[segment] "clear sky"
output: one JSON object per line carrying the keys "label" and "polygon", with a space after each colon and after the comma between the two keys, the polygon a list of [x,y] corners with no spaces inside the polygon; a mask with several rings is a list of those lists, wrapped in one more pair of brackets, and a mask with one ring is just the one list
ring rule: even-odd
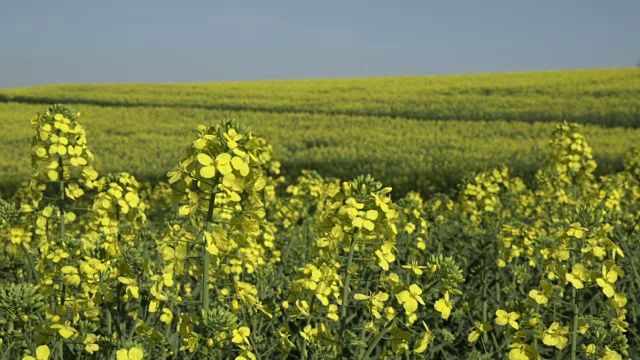
{"label": "clear sky", "polygon": [[580,0],[530,1],[458,0],[422,1],[384,0],[248,1],[80,0],[64,1],[2,0],[0,6],[0,88],[57,83],[186,82],[280,79],[448,74],[635,66],[640,58],[640,0]]}

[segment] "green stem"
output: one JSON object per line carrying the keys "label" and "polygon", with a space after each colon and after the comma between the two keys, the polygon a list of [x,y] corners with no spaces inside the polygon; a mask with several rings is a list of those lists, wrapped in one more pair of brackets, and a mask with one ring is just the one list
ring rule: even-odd
{"label": "green stem", "polygon": [[579,313],[578,308],[578,301],[577,297],[576,288],[572,286],[572,307],[573,317],[572,322],[571,345],[571,360],[575,360],[577,351],[578,329],[578,317]]}
{"label": "green stem", "polygon": [[[210,306],[209,289],[209,282],[210,260],[210,255],[206,249],[207,245],[206,242],[206,238],[203,234],[203,274],[202,297],[202,306],[204,311],[209,311]],[[209,204],[206,221],[206,230],[210,232],[213,219],[213,214],[215,202],[215,194],[212,194],[209,200]]]}
{"label": "green stem", "polygon": [[[495,348],[497,349],[501,348],[498,344],[497,337],[496,339],[495,333],[493,330],[491,333],[491,338]],[[497,350],[496,351],[497,353]]]}
{"label": "green stem", "polygon": [[256,357],[256,360],[262,360],[262,358],[260,354],[257,350],[257,348],[254,341],[253,341],[251,337],[249,337],[249,341],[252,348],[253,348],[253,352]]}
{"label": "green stem", "polygon": [[395,317],[393,321],[386,327],[382,329],[379,333],[372,341],[368,347],[367,350],[360,359],[361,360],[369,359],[370,356],[377,346],[379,342],[389,330],[394,322],[395,322]]}
{"label": "green stem", "polygon": [[103,298],[104,304],[105,304],[109,314],[108,320],[109,328],[109,332],[111,332],[111,322],[115,320],[115,326],[119,339],[123,339],[123,335],[116,317],[114,313],[112,308],[107,301],[107,295],[106,288],[103,281],[102,276],[102,274],[99,274],[99,278],[100,286],[102,290],[103,294]]}
{"label": "green stem", "polygon": [[[482,315],[483,321],[485,324],[488,320],[488,312],[487,295],[488,297],[487,288],[487,281],[485,281],[483,285],[482,292]],[[483,332],[483,341],[487,343],[489,343],[489,336],[487,332]],[[482,260],[483,278],[486,279],[485,270],[484,272],[485,267],[485,263],[484,258]]]}
{"label": "green stem", "polygon": [[[632,271],[634,275],[634,282],[633,282],[636,287],[636,289],[640,290],[640,276],[635,265],[635,260],[634,258],[630,256],[629,258],[629,263],[631,267]],[[622,246],[625,253],[625,254],[630,255],[631,253],[630,249],[629,249],[628,245],[624,239],[624,235],[620,235],[619,238],[620,243]],[[632,229],[636,227],[635,223]]]}
{"label": "green stem", "polygon": [[28,347],[29,347],[32,356],[35,357],[36,353],[36,349],[35,347],[29,338],[26,333],[22,332],[22,334]]}
{"label": "green stem", "polygon": [[[311,316],[313,312],[313,308],[315,304],[316,299],[315,295],[311,300],[309,310],[309,315],[307,318],[306,322],[305,327],[310,325],[311,320]],[[301,352],[303,360],[308,358],[306,346],[308,341],[304,340],[303,341]]]}
{"label": "green stem", "polygon": [[56,351],[55,358],[58,359],[63,360],[64,348],[64,346],[63,341],[59,341],[56,345],[55,350]]}
{"label": "green stem", "polygon": [[63,305],[65,304],[66,292],[66,285],[64,283],[62,284],[61,295],[60,304]]}
{"label": "green stem", "polygon": [[64,209],[65,195],[64,171],[64,170],[62,157],[58,155],[58,171],[60,194],[59,202],[60,218],[60,239],[61,243],[63,242],[65,227],[64,217],[65,213]]}
{"label": "green stem", "polygon": [[630,327],[626,329],[636,338],[636,341],[640,340],[640,336],[634,331],[632,327]]}
{"label": "green stem", "polygon": [[[554,302],[552,313],[553,315],[553,322],[556,322],[558,314],[557,315],[556,308],[556,303]],[[556,351],[555,359],[557,360],[561,360],[561,352]]]}
{"label": "green stem", "polygon": [[21,243],[21,247],[23,251],[28,262],[31,274],[37,285],[40,283],[39,275],[35,269],[33,262],[29,253],[24,243]]}
{"label": "green stem", "polygon": [[350,269],[352,265],[354,250],[356,244],[357,232],[358,231],[354,231],[350,247],[348,260],[347,260],[345,280],[343,284],[342,298],[342,302],[340,314],[341,324],[341,334],[343,334],[346,329],[346,317],[347,309],[349,301],[349,291],[350,293],[349,285],[351,277]]}
{"label": "green stem", "polygon": [[[536,337],[534,337],[534,340],[533,345],[535,350],[537,351],[538,349],[538,338]],[[536,313],[539,313],[540,311],[540,306],[538,305],[536,305]]]}
{"label": "green stem", "polygon": [[[64,171],[62,156],[58,155],[58,172],[60,192],[59,205],[60,217],[59,215],[60,227],[60,244],[63,245],[64,244],[65,222],[65,194]],[[61,289],[60,300],[60,305],[64,305],[65,301],[66,293],[65,295],[66,289],[64,282]],[[62,284],[62,277],[64,276],[60,275],[61,281]]]}
{"label": "green stem", "polygon": [[[507,337],[506,337],[503,342],[497,349],[495,353],[497,354],[498,353],[506,346],[511,343],[511,339],[513,336],[511,335]],[[493,336],[493,331],[492,334]]]}
{"label": "green stem", "polygon": [[305,249],[305,256],[304,261],[307,262],[310,256],[311,245],[311,241],[309,241],[309,226],[306,222],[303,226],[304,232],[303,231],[304,236],[304,240],[306,248]]}

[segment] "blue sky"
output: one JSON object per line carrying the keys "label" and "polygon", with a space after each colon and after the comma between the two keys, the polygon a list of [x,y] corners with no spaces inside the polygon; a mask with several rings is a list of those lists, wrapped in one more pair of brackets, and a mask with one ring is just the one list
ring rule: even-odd
{"label": "blue sky", "polygon": [[427,1],[352,1],[346,0],[300,1],[138,1],[134,0],[84,1],[6,0],[0,8],[0,88],[59,83],[185,82],[448,74],[635,66],[640,58],[640,0],[588,1],[495,1],[491,0]]}

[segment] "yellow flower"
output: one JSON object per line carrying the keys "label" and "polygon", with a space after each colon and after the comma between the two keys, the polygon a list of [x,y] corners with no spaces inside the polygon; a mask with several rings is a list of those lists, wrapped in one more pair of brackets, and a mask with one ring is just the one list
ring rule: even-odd
{"label": "yellow flower", "polygon": [[418,285],[414,284],[409,286],[409,290],[404,290],[396,295],[398,302],[403,305],[406,312],[410,314],[416,311],[418,307],[418,303],[425,305],[425,304],[421,296],[422,290]]}
{"label": "yellow flower", "polygon": [[608,348],[608,346],[605,346],[605,350],[600,360],[621,360],[623,359],[621,355],[615,351]]}
{"label": "yellow flower", "polygon": [[625,306],[627,302],[627,299],[626,294],[622,293],[614,293],[613,297],[609,298],[606,303],[610,306],[614,308],[619,309]]}
{"label": "yellow flower", "polygon": [[519,329],[519,324],[518,326],[517,320],[520,316],[520,314],[513,312],[508,313],[504,310],[500,309],[496,311],[496,318],[495,320],[496,324],[501,325],[503,326],[508,324],[512,327],[517,330]]}
{"label": "yellow flower", "polygon": [[236,296],[243,301],[252,308],[257,302],[257,289],[252,284],[239,281],[235,283],[236,287]]}
{"label": "yellow flower", "polygon": [[168,308],[166,308],[166,307],[162,309],[162,314],[160,317],[160,321],[166,324],[170,324],[171,323],[173,319],[173,315],[172,311]]}
{"label": "yellow flower", "polygon": [[75,328],[71,327],[69,323],[68,322],[63,325],[59,324],[55,324],[50,327],[53,329],[57,329],[59,334],[64,338],[67,339],[71,337],[78,332]]}
{"label": "yellow flower", "polygon": [[287,352],[294,348],[295,346],[289,339],[289,337],[291,333],[288,323],[286,323],[279,328],[277,329],[280,340],[280,345],[284,348],[285,352]]}
{"label": "yellow flower", "polygon": [[242,177],[246,177],[249,173],[250,172],[250,168],[247,160],[242,157],[238,156],[234,156],[231,160],[231,164],[233,168],[239,172]]}
{"label": "yellow flower", "polygon": [[139,298],[139,287],[135,279],[124,277],[119,277],[118,280],[122,283],[126,285],[127,285],[126,290],[127,295],[132,298],[137,299]]}
{"label": "yellow flower", "polygon": [[47,345],[42,345],[37,347],[36,352],[36,357],[30,356],[26,356],[21,359],[23,360],[48,360],[50,356],[51,352]]}
{"label": "yellow flower", "polygon": [[346,214],[348,218],[352,220],[356,218],[358,215],[360,209],[364,208],[364,204],[360,203],[358,203],[356,199],[351,197],[347,199],[346,198],[345,205],[340,208],[338,212],[339,215],[344,215]]}
{"label": "yellow flower", "polygon": [[330,303],[327,317],[332,320],[334,321],[338,321],[339,320],[338,309],[339,309],[337,305],[335,304],[331,304]]}
{"label": "yellow flower", "polygon": [[567,326],[562,327],[558,322],[553,322],[551,326],[544,332],[543,337],[543,343],[548,346],[553,346],[560,350],[564,349],[568,343],[568,338],[563,336],[569,332],[569,327]]}
{"label": "yellow flower", "polygon": [[[369,210],[366,212],[358,212],[358,216],[352,219],[352,226],[359,228],[364,228],[370,231],[374,231],[375,225],[373,221],[377,220],[379,215],[378,211],[374,210]],[[364,217],[361,216],[364,215]]]}
{"label": "yellow flower", "polygon": [[427,348],[429,344],[435,340],[435,337],[428,327],[424,321],[423,322],[423,326],[425,327],[425,331],[421,333],[421,334],[415,345],[414,352],[417,353],[423,353]]}
{"label": "yellow flower", "polygon": [[529,291],[529,296],[537,303],[541,305],[547,305],[549,298],[552,294],[553,290],[551,283],[545,280],[541,280],[540,283],[542,291],[534,290]]}
{"label": "yellow flower", "polygon": [[418,315],[415,313],[411,313],[413,314],[409,314],[407,318],[406,323],[408,326],[412,326],[418,318]]}
{"label": "yellow flower", "polygon": [[621,309],[623,310],[617,310],[617,316],[616,318],[609,321],[610,325],[614,326],[621,330],[622,332],[626,332],[627,330],[626,329],[629,325],[629,323],[625,321],[626,317],[627,310],[625,309]]}
{"label": "yellow flower", "polygon": [[67,150],[68,140],[66,137],[60,136],[54,134],[52,135],[51,136],[51,143],[52,143],[49,148],[49,154],[53,155],[58,154],[62,156],[66,155],[67,154]]}
{"label": "yellow flower", "polygon": [[574,223],[572,224],[571,224],[569,229],[566,231],[566,235],[569,236],[576,237],[574,238],[580,239],[584,237],[585,235],[585,231],[589,230],[586,228],[580,227],[582,226],[578,223]]}
{"label": "yellow flower", "polygon": [[600,245],[600,241],[595,238],[591,238],[586,241],[586,246],[581,249],[581,252],[585,253],[592,252],[594,256],[595,256],[600,260],[602,260],[606,255],[606,249]]}
{"label": "yellow flower", "polygon": [[[184,338],[185,345],[181,346],[180,350],[187,350],[191,353],[195,352],[198,348],[200,340],[200,338],[198,334],[192,332],[188,336]],[[126,360],[126,357],[125,359],[122,360]],[[120,360],[122,359],[117,359]]]}
{"label": "yellow flower", "polygon": [[243,326],[241,327],[233,330],[232,333],[232,337],[231,341],[236,344],[249,343],[248,336],[250,336],[250,329],[247,327]]}
{"label": "yellow flower", "polygon": [[116,352],[117,358],[117,360],[142,360],[144,356],[144,352],[143,349],[137,347],[133,347],[129,350],[123,349],[121,349]]}
{"label": "yellow flower", "polygon": [[89,353],[93,354],[94,352],[99,350],[99,346],[96,342],[98,337],[94,334],[88,334],[83,342],[85,345],[85,350]]}
{"label": "yellow flower", "polygon": [[302,331],[300,331],[300,335],[306,340],[310,342],[314,342],[315,341],[317,336],[318,336],[318,330],[310,325],[306,325]]}
{"label": "yellow flower", "polygon": [[605,261],[602,266],[602,276],[596,279],[597,284],[602,288],[604,294],[609,298],[614,296],[615,292],[615,283],[619,276],[624,276],[624,271],[612,261]]}
{"label": "yellow flower", "polygon": [[233,129],[230,129],[225,133],[223,135],[226,140],[227,145],[230,149],[234,149],[238,146],[237,142],[243,139],[245,137],[242,135],[237,133],[235,129],[231,128]]}
{"label": "yellow flower", "polygon": [[30,233],[26,232],[25,231],[24,229],[20,228],[11,228],[11,237],[12,243],[16,245],[20,245],[23,241],[28,241]]}
{"label": "yellow flower", "polygon": [[391,338],[392,350],[394,354],[401,354],[408,350],[409,350],[409,342],[411,338],[411,333],[404,331],[400,329],[394,325],[389,331]]}
{"label": "yellow flower", "polygon": [[74,285],[79,285],[81,280],[78,271],[75,267],[71,266],[65,266],[61,268],[61,272],[63,273],[63,282],[64,284],[69,286]]}
{"label": "yellow flower", "polygon": [[419,266],[417,263],[417,261],[412,261],[410,264],[404,265],[401,267],[405,269],[409,269],[416,275],[422,275],[423,273],[422,269],[426,269],[426,266]]}
{"label": "yellow flower", "polygon": [[355,294],[354,297],[357,300],[368,300],[367,307],[371,313],[375,318],[380,319],[381,317],[380,311],[384,308],[384,303],[389,299],[389,295],[385,292],[377,292],[379,293],[369,295],[359,294]]}
{"label": "yellow flower", "polygon": [[573,285],[576,289],[580,289],[584,288],[584,281],[588,281],[590,278],[590,273],[588,269],[584,265],[580,264],[575,264],[572,269],[571,273],[565,273],[565,279]]}
{"label": "yellow flower", "polygon": [[225,176],[232,173],[233,169],[231,164],[232,156],[231,154],[227,153],[220,153],[216,158],[217,168],[223,176]]}
{"label": "yellow flower", "polygon": [[63,250],[61,249],[57,249],[52,253],[47,255],[47,258],[52,260],[54,263],[58,263],[63,259],[68,258],[70,255]]}
{"label": "yellow flower", "polygon": [[234,359],[236,360],[255,360],[258,358],[252,352],[245,348],[243,348],[242,351],[243,352]]}
{"label": "yellow flower", "polygon": [[515,344],[511,345],[512,349],[509,353],[509,360],[536,360],[540,359],[539,353],[537,351],[532,345],[520,343]]}
{"label": "yellow flower", "polygon": [[370,333],[377,335],[379,334],[379,328],[374,321],[370,321],[364,324],[364,330]]}
{"label": "yellow flower", "polygon": [[474,327],[471,332],[468,336],[468,341],[471,343],[477,341],[482,334],[490,331],[493,330],[493,326],[488,322],[479,322],[475,321]]}
{"label": "yellow flower", "polygon": [[109,268],[103,264],[100,260],[93,258],[89,257],[85,257],[86,261],[87,262],[81,262],[80,269],[83,272],[89,276],[95,275],[96,274],[101,271],[105,271]]}
{"label": "yellow flower", "polygon": [[388,271],[389,269],[389,263],[395,261],[395,255],[393,254],[394,244],[391,242],[385,242],[374,252],[375,256],[375,260],[378,266],[380,266],[383,270]]}
{"label": "yellow flower", "polygon": [[215,163],[214,159],[210,156],[204,153],[199,153],[196,157],[197,162],[202,166],[199,171],[200,176],[206,179],[210,179],[214,177],[216,172]]}
{"label": "yellow flower", "polygon": [[454,304],[453,301],[449,301],[449,293],[447,290],[444,294],[444,298],[439,300],[435,302],[434,307],[437,311],[442,313],[441,314],[442,318],[446,320],[448,319],[451,313]]}
{"label": "yellow flower", "polygon": [[597,351],[597,348],[595,344],[591,343],[587,345],[582,344],[581,346],[583,351],[588,355],[592,355],[590,356],[596,355]]}
{"label": "yellow flower", "polygon": [[583,319],[579,319],[578,321],[578,325],[577,330],[579,334],[585,334],[589,328],[590,327],[587,321]]}
{"label": "yellow flower", "polygon": [[387,321],[391,321],[392,320],[396,317],[397,313],[395,309],[393,307],[389,306],[384,309],[384,316]]}
{"label": "yellow flower", "polygon": [[301,314],[306,317],[309,316],[310,307],[309,303],[305,300],[296,300],[296,304],[295,302],[296,307],[300,313]]}

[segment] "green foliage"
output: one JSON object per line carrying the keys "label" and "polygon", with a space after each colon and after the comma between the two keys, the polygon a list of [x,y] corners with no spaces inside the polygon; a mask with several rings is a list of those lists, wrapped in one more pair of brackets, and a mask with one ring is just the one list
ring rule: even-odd
{"label": "green foliage", "polygon": [[[440,194],[424,199],[415,191],[394,202],[390,188],[369,175],[342,182],[307,170],[287,186],[270,144],[236,121],[224,120],[211,126],[200,126],[167,178],[169,183],[143,184],[129,173],[87,174],[89,162],[76,165],[56,147],[58,177],[53,183],[46,168],[36,165],[32,182],[21,187],[10,200],[0,200],[0,264],[0,358],[21,359],[104,358],[131,359],[339,359],[476,358],[537,360],[543,358],[616,359],[639,356],[640,340],[635,330],[640,314],[640,183],[637,176],[637,149],[625,153],[625,171],[598,178],[591,146],[577,124],[557,124],[550,145],[550,155],[529,186],[503,165],[468,176],[455,197]],[[51,107],[52,112],[37,116],[33,152],[59,144],[39,135],[49,123],[56,135],[81,126],[66,107]],[[73,146],[87,146],[83,131],[78,132]]]}
{"label": "green foliage", "polygon": [[283,174],[290,178],[298,176],[303,169],[314,169],[326,176],[353,178],[364,173],[371,173],[394,189],[394,196],[401,196],[412,190],[426,194],[450,190],[470,172],[506,164],[512,175],[531,180],[539,163],[547,157],[544,142],[554,127],[550,122],[565,120],[593,125],[582,132],[590,139],[600,166],[598,175],[622,170],[622,155],[628,145],[640,141],[640,131],[628,129],[637,127],[639,69],[612,69],[531,73],[297,81],[274,81],[212,84],[106,85],[63,85],[0,91],[0,129],[6,135],[0,149],[4,155],[0,159],[0,188],[10,194],[30,171],[26,163],[12,160],[24,157],[24,147],[32,133],[19,120],[49,103],[62,101],[82,106],[92,120],[92,150],[105,155],[94,164],[99,172],[129,172],[144,180],[161,181],[190,137],[189,130],[208,117],[241,119],[271,142],[282,164]]}
{"label": "green foliage", "polygon": [[6,90],[0,91],[0,100],[28,103],[49,103],[53,101],[87,105],[114,106],[157,106],[177,108],[198,108],[210,110],[340,115],[418,119],[423,120],[471,120],[482,121],[505,120],[529,122],[553,122],[561,120],[610,126],[638,127],[638,104],[640,68],[591,70],[421,77],[388,77],[357,79],[269,81],[235,83],[231,82],[207,84],[170,84],[150,85],[146,84],[100,85],[60,85]]}
{"label": "green foliage", "polygon": [[[409,191],[418,191],[426,196],[438,191],[449,192],[470,172],[479,172],[504,164],[508,166],[510,174],[531,183],[536,171],[549,152],[547,140],[556,126],[550,123],[529,123],[498,120],[490,122],[465,120],[434,121],[384,117],[372,117],[326,114],[312,114],[235,111],[211,111],[195,108],[143,107],[118,107],[82,106],[82,119],[86,117],[92,152],[103,155],[94,160],[94,168],[101,173],[130,172],[140,180],[157,182],[166,180],[166,171],[175,166],[186,144],[192,141],[192,131],[206,118],[235,118],[250,126],[254,133],[268,138],[281,164],[281,174],[293,180],[305,169],[313,169],[326,176],[348,179],[367,173],[375,174],[376,178],[394,189],[393,197],[401,197]],[[23,179],[32,173],[28,161],[13,161],[24,158],[33,132],[21,120],[41,109],[43,105],[0,103],[0,126],[5,136],[0,148],[4,155],[0,159],[0,188],[4,188],[4,194],[13,193]],[[623,156],[629,145],[640,142],[640,130],[589,125],[580,130],[589,139],[598,165],[596,176],[623,170]]]}

